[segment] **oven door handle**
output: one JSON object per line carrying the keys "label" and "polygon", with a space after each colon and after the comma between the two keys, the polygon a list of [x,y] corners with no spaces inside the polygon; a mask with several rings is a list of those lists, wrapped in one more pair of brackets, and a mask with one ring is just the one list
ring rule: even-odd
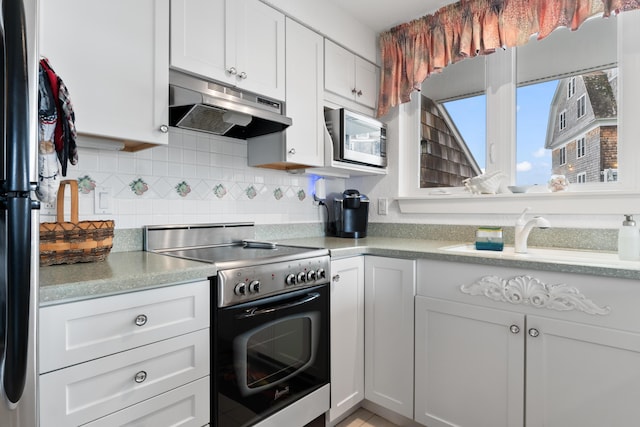
{"label": "oven door handle", "polygon": [[267,314],[282,310],[287,309],[308,303],[320,297],[320,293],[314,292],[306,295],[305,297],[295,301],[262,309],[258,309],[255,307],[248,309],[243,313],[236,316],[237,319],[244,319],[265,314]]}

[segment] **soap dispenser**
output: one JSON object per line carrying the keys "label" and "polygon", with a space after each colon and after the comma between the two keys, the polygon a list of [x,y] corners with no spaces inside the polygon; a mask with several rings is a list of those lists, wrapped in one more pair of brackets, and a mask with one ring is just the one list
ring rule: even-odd
{"label": "soap dispenser", "polygon": [[640,234],[632,215],[625,214],[625,220],[619,230],[618,245],[618,255],[621,260],[636,260],[640,259]]}

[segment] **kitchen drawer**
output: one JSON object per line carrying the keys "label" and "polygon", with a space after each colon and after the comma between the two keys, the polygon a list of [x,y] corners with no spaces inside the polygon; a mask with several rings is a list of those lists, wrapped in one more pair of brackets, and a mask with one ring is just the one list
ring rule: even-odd
{"label": "kitchen drawer", "polygon": [[40,427],[77,426],[118,411],[123,408],[140,402],[209,375],[209,328],[155,343],[45,374],[40,376]]}
{"label": "kitchen drawer", "polygon": [[164,426],[201,427],[210,421],[210,377],[208,376],[178,388],[94,421],[84,425],[87,427],[122,427],[145,426]]}
{"label": "kitchen drawer", "polygon": [[209,281],[200,281],[186,284],[182,284],[46,307],[40,309],[39,359],[40,373],[44,373],[68,366],[197,330],[209,327]]}

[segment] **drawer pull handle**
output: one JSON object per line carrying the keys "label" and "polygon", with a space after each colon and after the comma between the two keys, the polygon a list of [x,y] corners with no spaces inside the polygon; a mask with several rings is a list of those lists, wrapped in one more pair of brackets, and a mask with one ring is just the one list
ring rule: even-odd
{"label": "drawer pull handle", "polygon": [[510,326],[510,331],[514,334],[518,334],[520,331],[520,327],[514,324]]}
{"label": "drawer pull handle", "polygon": [[135,319],[135,324],[138,326],[142,326],[146,324],[148,320],[148,319],[146,315],[138,315]]}
{"label": "drawer pull handle", "polygon": [[145,381],[147,377],[147,375],[146,371],[141,371],[137,373],[136,374],[134,378],[136,383],[141,383]]}
{"label": "drawer pull handle", "polygon": [[337,274],[333,276],[332,280],[335,282],[339,282],[340,280],[340,276],[341,275]]}

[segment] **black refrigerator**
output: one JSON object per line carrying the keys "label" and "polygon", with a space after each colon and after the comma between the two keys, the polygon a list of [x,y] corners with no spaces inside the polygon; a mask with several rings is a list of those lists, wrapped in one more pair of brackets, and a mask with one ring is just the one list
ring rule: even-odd
{"label": "black refrigerator", "polygon": [[38,202],[32,198],[37,181],[37,148],[38,134],[37,111],[37,72],[38,63],[37,44],[38,0],[2,0],[0,15],[0,42],[2,49],[0,60],[0,88],[3,98],[0,108],[0,126],[2,142],[0,154],[0,427],[38,427],[37,352],[37,328],[39,257],[39,219]]}

